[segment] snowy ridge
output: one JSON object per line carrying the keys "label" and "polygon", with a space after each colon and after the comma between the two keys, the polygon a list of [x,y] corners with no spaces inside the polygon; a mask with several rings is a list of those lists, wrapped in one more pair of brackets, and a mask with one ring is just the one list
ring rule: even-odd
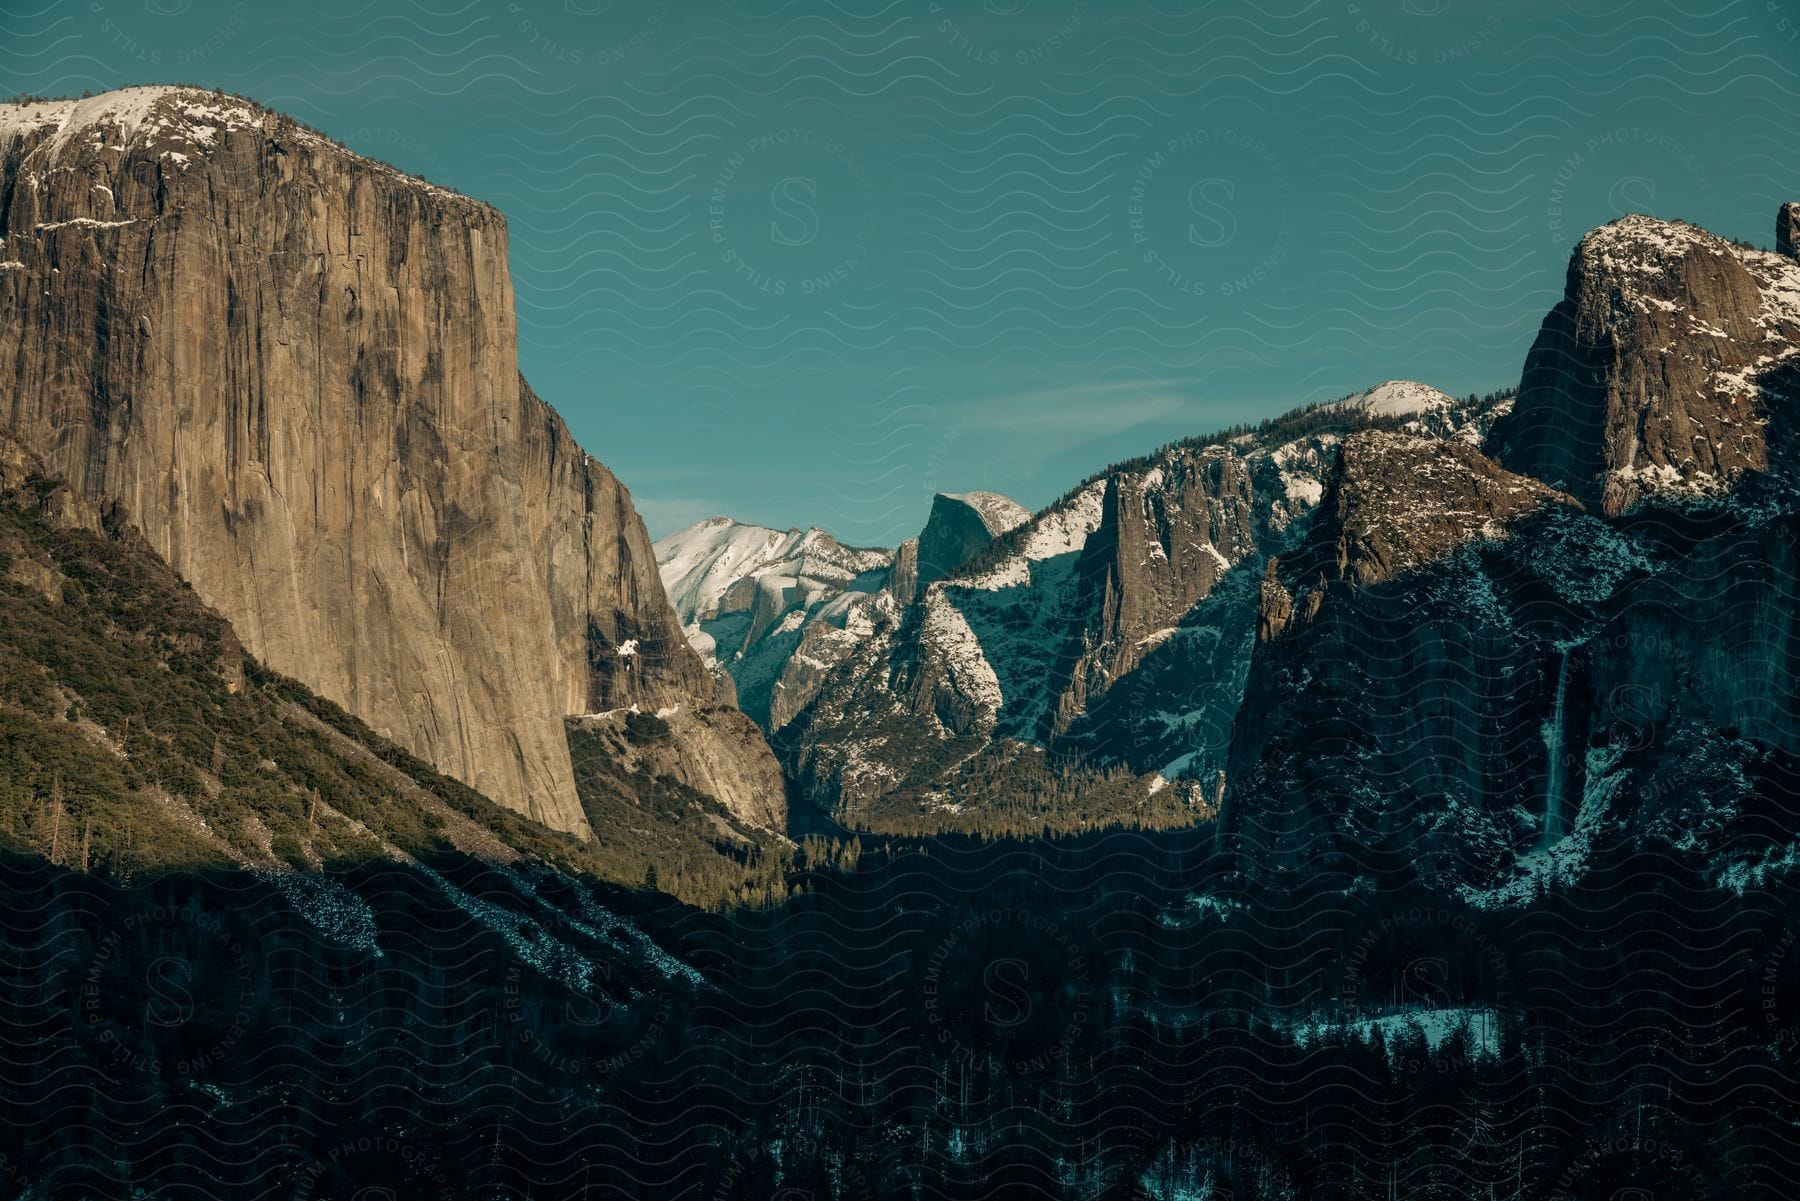
{"label": "snowy ridge", "polygon": [[78,137],[88,137],[100,144],[126,145],[138,139],[140,134],[147,137],[184,133],[199,145],[209,144],[220,128],[248,128],[260,124],[260,114],[244,101],[221,98],[200,89],[165,86],[129,87],[82,99],[0,104],[0,144],[48,129],[54,130],[46,146],[52,162]]}
{"label": "snowy ridge", "polygon": [[942,588],[934,586],[927,595],[921,638],[944,665],[949,683],[960,695],[980,706],[991,722],[1004,700],[999,681],[966,617],[946,596]]}
{"label": "snowy ridge", "polygon": [[1058,752],[1064,762],[1139,773],[1145,804],[1164,804],[1179,791],[1197,814],[1211,810],[1255,645],[1263,557],[1288,554],[1303,538],[1349,434],[1372,427],[1471,453],[1501,404],[1458,400],[1425,384],[1396,379],[1329,405],[1298,408],[1259,430],[1223,438],[1190,440],[1097,475],[922,592],[918,620],[883,629],[826,681],[809,724],[796,732],[806,770],[831,790],[832,767],[855,763],[861,786],[853,803],[840,787],[837,800],[860,807],[902,783],[947,812],[959,804],[951,775],[920,736],[891,736],[911,722],[940,746],[945,738]]}
{"label": "snowy ridge", "polygon": [[807,702],[823,677],[873,629],[877,615],[892,616],[885,590],[893,574],[896,552],[883,548],[848,547],[820,528],[778,530],[739,522],[724,516],[704,520],[654,543],[659,573],[690,644],[722,684],[728,678],[742,709],[766,729],[775,730]]}
{"label": "snowy ridge", "polygon": [[0,104],[0,151],[20,140],[51,131],[49,136],[32,154],[43,168],[54,169],[68,148],[84,140],[96,148],[123,150],[130,146],[154,150],[159,157],[181,169],[216,147],[223,132],[270,129],[268,122],[279,121],[285,136],[302,143],[349,156],[361,166],[438,197],[479,204],[454,191],[430,183],[379,160],[365,157],[329,138],[238,97],[185,85],[130,86],[90,97]]}
{"label": "snowy ridge", "polygon": [[1061,652],[1057,635],[1071,623],[1079,597],[1075,560],[1103,519],[1107,480],[1097,479],[1063,503],[1036,515],[1022,531],[1022,540],[993,566],[932,584],[927,590],[917,644],[919,659],[938,668],[945,686],[982,713],[982,724],[990,730],[1000,724],[1003,705],[1005,731],[1032,740],[1054,702],[1055,663]]}
{"label": "snowy ridge", "polygon": [[817,581],[821,590],[840,590],[858,576],[892,564],[893,550],[846,547],[821,528],[780,531],[719,516],[707,519],[657,541],[653,546],[660,574],[671,601],[684,625],[717,616],[728,591],[742,580],[774,576],[796,581]]}
{"label": "snowy ridge", "polygon": [[[1664,220],[1641,214],[1631,214],[1591,231],[1581,241],[1579,250],[1624,277],[1660,276],[1672,262],[1700,249],[1721,257],[1731,253],[1730,244],[1701,228],[1682,222]],[[1647,299],[1640,294],[1627,294],[1626,299],[1641,306]]]}
{"label": "snowy ridge", "polygon": [[1273,465],[1282,495],[1270,498],[1269,522],[1272,528],[1281,532],[1307,514],[1319,504],[1323,496],[1325,479],[1340,439],[1336,434],[1324,434],[1285,443],[1271,451],[1257,451],[1248,456],[1253,463],[1260,458]]}
{"label": "snowy ridge", "polygon": [[1092,482],[1065,503],[1045,511],[1032,520],[1022,545],[996,565],[972,576],[953,576],[943,583],[990,591],[1025,586],[1032,582],[1031,564],[1079,552],[1102,521],[1106,481],[1102,478]]}
{"label": "snowy ridge", "polygon": [[1357,410],[1376,418],[1420,415],[1425,413],[1449,411],[1457,403],[1451,396],[1426,384],[1408,380],[1389,380],[1337,403],[1337,407]]}

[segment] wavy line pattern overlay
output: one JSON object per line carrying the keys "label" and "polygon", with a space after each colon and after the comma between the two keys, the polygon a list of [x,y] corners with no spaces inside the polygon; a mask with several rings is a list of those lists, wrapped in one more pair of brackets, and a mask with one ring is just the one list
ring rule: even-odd
{"label": "wavy line pattern overlay", "polygon": [[526,372],[641,499],[655,536],[717,511],[780,528],[821,524],[851,543],[889,545],[917,531],[932,491],[992,488],[1038,506],[1093,467],[1144,447],[1395,377],[1423,379],[1457,395],[1509,383],[1570,246],[1585,230],[1630,210],[1687,219],[1727,235],[1766,240],[1767,213],[1783,198],[1800,82],[1800,18],[1781,0],[1639,4],[1353,0],[1121,5],[1071,0],[572,0],[260,6],[241,0],[100,0],[88,5],[20,2],[0,13],[0,78],[15,90],[68,95],[135,82],[195,82],[251,95],[369,153],[498,205],[510,219]]}
{"label": "wavy line pattern overlay", "polygon": [[[569,868],[572,843],[499,810],[273,673],[213,679],[217,631],[184,609],[163,628],[147,598],[187,595],[149,552],[112,528],[52,529],[57,486],[34,476],[0,498],[0,834],[48,855],[4,854],[0,894],[0,1198],[1042,1198],[1201,1201],[1789,1198],[1800,1194],[1800,544],[1793,359],[1731,359],[1763,409],[1710,443],[1751,446],[1733,489],[1640,508],[1530,478],[1580,433],[1536,424],[1527,403],[1660,358],[1627,335],[1706,304],[1792,345],[1800,266],[1655,222],[1657,287],[1565,301],[1568,256],[1588,229],[1635,211],[1758,243],[1796,187],[1800,10],[1784,0],[1657,3],[1407,0],[1105,4],[1095,0],[437,0],[391,5],[233,0],[17,0],[0,11],[0,91],[59,95],[156,80],[218,86],[291,113],[360,152],[493,203],[508,216],[524,369],[663,533],[715,512],[887,546],[917,531],[934,492],[993,488],[1039,507],[1107,462],[1403,375],[1442,384],[1449,432],[1313,409],[1269,433],[1165,448],[1040,511],[933,597],[960,599],[858,643],[878,688],[961,736],[982,690],[1001,697],[959,769],[1187,796],[1195,821],[1093,822],[1071,785],[1072,820],[1040,838],[852,831],[797,796],[789,857],[764,896],[709,909]],[[1085,510],[1165,519],[1178,467],[1213,517],[1244,496],[1244,545],[1211,531],[1205,592],[1124,654],[1093,632],[1125,606],[1084,545],[1057,543]],[[94,829],[64,816],[105,789],[155,800],[154,820],[100,833],[134,856],[156,837],[218,853],[205,868],[88,872]],[[934,615],[976,648],[1024,648],[981,678],[932,681],[904,647]],[[294,808],[331,857],[270,834],[245,796]],[[1230,784],[1149,773],[1173,746],[1230,767]],[[104,608],[118,645],[71,655],[67,633]],[[1379,507],[1446,482],[1473,480],[1453,504]],[[1270,512],[1309,494],[1309,521],[1280,543]],[[765,851],[721,829],[711,848],[750,867]],[[78,695],[105,667],[117,696]]]}

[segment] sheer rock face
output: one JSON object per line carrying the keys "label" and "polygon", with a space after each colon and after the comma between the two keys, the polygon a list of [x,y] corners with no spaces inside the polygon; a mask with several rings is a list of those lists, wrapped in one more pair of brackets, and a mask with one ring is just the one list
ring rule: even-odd
{"label": "sheer rock face", "polygon": [[1210,447],[1167,454],[1144,472],[1122,472],[1108,479],[1100,525],[1084,547],[1080,571],[1094,614],[1090,635],[1092,644],[1078,660],[1058,700],[1054,731],[1060,735],[1116,680],[1132,672],[1193,607],[1210,594],[1232,567],[1258,551],[1258,515],[1251,463],[1233,448]]}
{"label": "sheer rock face", "polygon": [[819,687],[816,699],[778,743],[792,771],[820,802],[858,821],[891,796],[949,794],[954,768],[985,748],[1021,744],[1047,750],[1072,769],[1127,769],[1213,783],[1221,766],[1232,718],[1238,710],[1258,617],[1257,589],[1266,558],[1304,533],[1343,430],[1366,425],[1373,415],[1351,405],[1318,412],[1315,429],[1182,445],[1102,474],[1004,536],[945,578],[923,587],[916,601],[890,619],[877,613],[873,629]]}
{"label": "sheer rock face", "polygon": [[909,603],[919,592],[919,539],[912,538],[903,541],[896,549],[893,568],[887,587],[890,594],[901,604]]}
{"label": "sheer rock face", "polygon": [[1481,904],[1521,903],[1549,884],[1575,881],[1600,840],[1621,838],[1694,849],[1754,809],[1770,763],[1790,760],[1800,736],[1785,717],[1800,700],[1792,604],[1797,589],[1793,490],[1770,475],[1749,475],[1729,498],[1612,517],[1482,459],[1467,447],[1375,434],[1348,438],[1308,539],[1264,579],[1256,651],[1231,745],[1223,834],[1257,869],[1357,877],[1394,867]]}
{"label": "sheer rock face", "polygon": [[1030,511],[1010,499],[997,493],[977,491],[964,494],[937,494],[917,544],[917,587],[921,590],[955,571],[962,563],[986,548],[999,536],[1030,519]]}
{"label": "sheer rock face", "polygon": [[[1787,805],[1786,767],[1800,743],[1791,715],[1800,699],[1792,599],[1800,591],[1793,413],[1800,393],[1800,264],[1680,225],[1629,217],[1585,237],[1570,266],[1568,295],[1549,316],[1527,362],[1516,406],[1495,422],[1486,441],[1504,467],[1466,444],[1364,432],[1346,439],[1311,532],[1262,584],[1256,650],[1229,754],[1224,836],[1259,867],[1353,878],[1399,865],[1480,905],[1523,903],[1546,887],[1579,880],[1590,854],[1620,843],[1707,852],[1718,880],[1755,878],[1766,852],[1743,849],[1741,831],[1770,805]],[[1781,241],[1792,247],[1794,207],[1782,209]]]}
{"label": "sheer rock face", "polygon": [[1503,541],[1514,523],[1551,505],[1579,513],[1578,502],[1536,480],[1511,473],[1465,442],[1372,430],[1353,433],[1342,441],[1314,520],[1301,544],[1286,559],[1268,561],[1259,591],[1258,642],[1266,643],[1300,635],[1329,602],[1400,580],[1479,541]]}
{"label": "sheer rock face", "polygon": [[1317,567],[1320,579],[1343,580],[1361,588],[1387,582],[1478,537],[1499,537],[1508,521],[1548,503],[1573,503],[1538,480],[1507,472],[1478,450],[1463,443],[1381,432],[1365,432],[1345,439],[1322,511],[1329,517],[1316,525],[1307,556],[1299,557],[1300,570]]}
{"label": "sheer rock face", "polygon": [[[0,107],[0,419],[80,495],[117,505],[204,599],[231,619],[254,654],[340,704],[395,741],[505,804],[563,830],[585,830],[562,725],[565,715],[625,705],[712,704],[714,689],[667,606],[646,533],[623,486],[576,445],[561,420],[519,378],[505,223],[494,209],[357,156],[292,121],[240,100],[186,89],[141,87],[86,100]],[[763,813],[771,759],[742,740],[741,715],[720,709],[713,718],[745,767],[719,799]]]}
{"label": "sheer rock face", "polygon": [[1259,867],[1357,871],[1409,846],[1420,864],[1436,868],[1438,854],[1472,857],[1492,868],[1496,856],[1532,845],[1539,831],[1518,817],[1538,809],[1545,779],[1541,736],[1560,663],[1554,647],[1582,618],[1576,596],[1557,593],[1562,576],[1616,583],[1629,556],[1609,555],[1619,540],[1566,496],[1534,480],[1508,472],[1465,443],[1366,431],[1346,438],[1304,542],[1268,570],[1261,584],[1257,643],[1230,744],[1224,827]]}
{"label": "sheer rock face", "polygon": [[[1488,448],[1509,468],[1541,479],[1615,515],[1649,498],[1707,497],[1725,494],[1745,472],[1768,469],[1767,413],[1760,402],[1769,380],[1792,354],[1800,326],[1800,266],[1789,257],[1746,249],[1691,226],[1633,215],[1588,234],[1571,257],[1564,299],[1549,313],[1527,358],[1516,408],[1493,429]],[[1792,210],[1784,207],[1781,232],[1791,238]]]}

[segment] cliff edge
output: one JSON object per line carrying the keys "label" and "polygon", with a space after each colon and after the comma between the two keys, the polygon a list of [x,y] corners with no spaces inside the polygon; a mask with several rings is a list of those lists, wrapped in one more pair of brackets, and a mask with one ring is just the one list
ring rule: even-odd
{"label": "cliff edge", "polygon": [[341,705],[394,741],[510,807],[563,831],[589,828],[570,765],[564,718],[618,707],[683,707],[701,719],[684,724],[728,809],[778,825],[783,808],[778,768],[746,719],[718,698],[663,594],[649,539],[624,487],[576,444],[561,420],[520,378],[505,221],[495,209],[353,153],[295,121],[242,99],[180,87],[145,87],[85,99],[0,106],[0,421],[81,496],[116,505],[207,603],[226,615],[258,658]]}

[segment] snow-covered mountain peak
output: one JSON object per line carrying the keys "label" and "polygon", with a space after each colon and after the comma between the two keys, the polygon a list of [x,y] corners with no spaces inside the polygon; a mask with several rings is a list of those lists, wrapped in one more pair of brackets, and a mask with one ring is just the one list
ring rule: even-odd
{"label": "snow-covered mountain peak", "polygon": [[1438,389],[1416,381],[1395,379],[1389,380],[1339,402],[1342,408],[1358,408],[1371,417],[1378,418],[1414,416],[1426,413],[1447,411],[1456,404],[1455,399]]}
{"label": "snow-covered mountain peak", "polygon": [[1031,511],[1010,498],[998,493],[977,490],[964,493],[948,493],[942,494],[946,500],[960,502],[978,514],[992,536],[996,537],[1015,528],[1031,518]]}
{"label": "snow-covered mountain peak", "polygon": [[739,581],[771,576],[814,582],[835,593],[858,576],[891,564],[894,552],[884,548],[847,547],[821,528],[779,530],[740,522],[721,516],[706,519],[655,542],[654,550],[665,589],[684,625],[717,616],[728,591]]}

